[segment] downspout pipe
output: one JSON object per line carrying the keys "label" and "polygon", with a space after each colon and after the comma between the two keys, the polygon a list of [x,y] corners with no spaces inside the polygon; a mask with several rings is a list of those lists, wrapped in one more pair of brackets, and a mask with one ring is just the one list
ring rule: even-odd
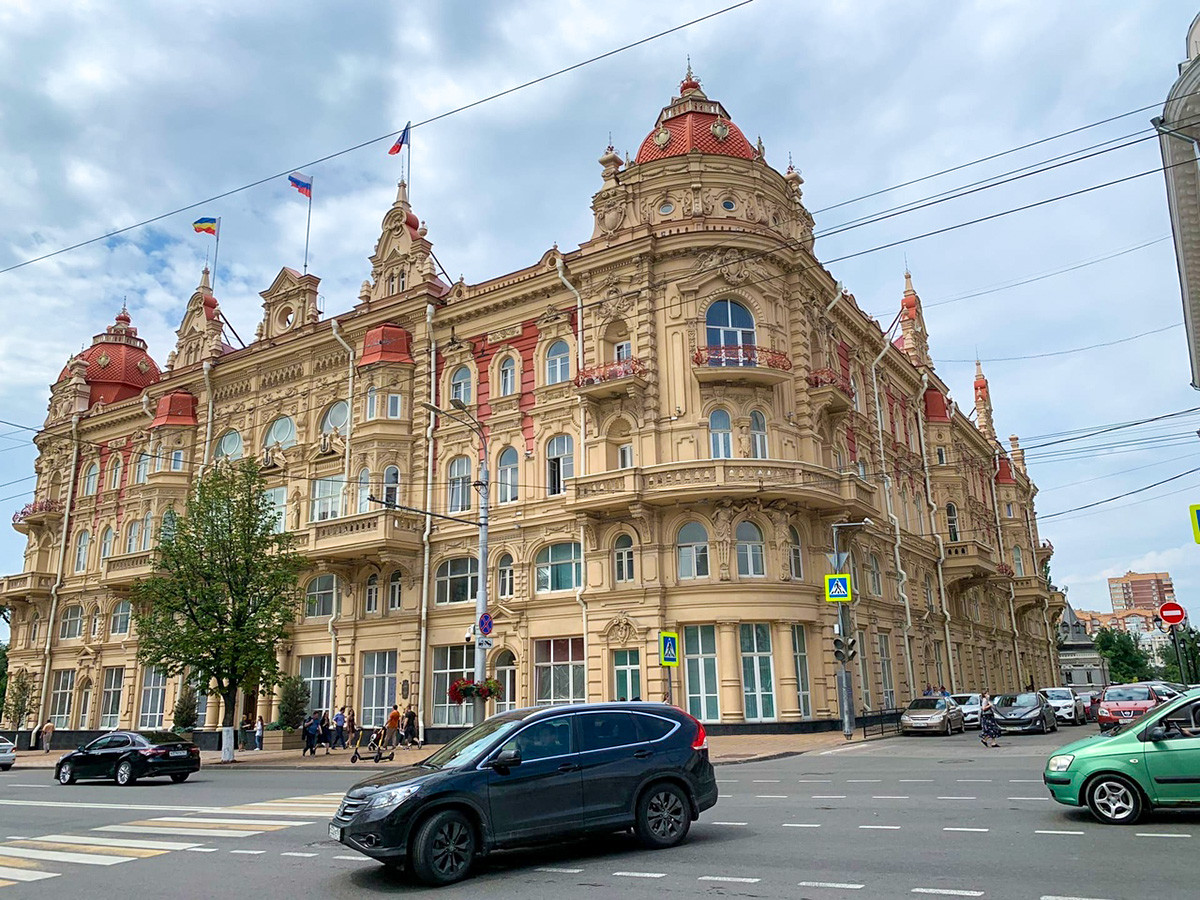
{"label": "downspout pipe", "polygon": [[[435,415],[430,411],[425,434],[426,447],[425,520],[422,536],[423,556],[420,608],[420,631],[418,673],[418,687],[424,695],[427,652],[428,609],[430,577],[432,517],[435,454],[434,449],[434,433]],[[428,370],[429,374],[429,405],[437,407],[437,375],[436,364],[437,344],[433,330],[435,304],[431,296],[426,305],[426,330],[429,340]],[[418,719],[419,741],[425,742],[425,720],[426,703],[420,702],[418,706]],[[432,692],[428,701],[433,702]]]}
{"label": "downspout pipe", "polygon": [[959,689],[950,630],[950,616],[947,603],[943,566],[945,558],[944,543],[937,526],[936,515],[936,505],[933,500],[933,496],[926,440],[924,398],[929,383],[928,372],[923,371],[920,392],[916,400],[918,435],[921,452],[927,509],[930,525],[930,533],[933,537],[938,549],[936,568],[945,639],[945,646],[952,692],[957,693]]}
{"label": "downspout pipe", "polygon": [[[1004,545],[995,480],[1000,468],[1000,454],[998,446],[993,445],[993,476],[990,489],[993,507],[996,528],[997,554],[1000,561],[1005,562]],[[1015,614],[1015,589],[1010,580],[1009,589],[1009,602],[1010,618],[1012,629],[1012,640],[1017,681],[1016,690],[1021,691],[1024,686],[1024,678],[1020,658],[1020,650],[1018,642],[1018,629]]]}
{"label": "downspout pipe", "polygon": [[[580,562],[581,580],[575,591],[575,598],[581,610],[582,630],[584,647],[585,701],[588,693],[589,639],[588,606],[583,594],[585,586],[587,569],[586,562],[586,527],[581,523],[579,530]],[[576,298],[576,320],[577,374],[583,371],[585,362],[584,351],[583,301],[581,295],[567,277],[562,256],[556,256],[557,276]],[[586,408],[583,393],[579,392],[579,445],[577,478],[587,476],[586,428]]]}
{"label": "downspout pipe", "polygon": [[[1055,663],[1052,667],[1051,675],[1057,677],[1061,671],[1061,664],[1056,660],[1057,652],[1057,642],[1049,624],[1048,603],[1048,595],[1043,597],[1042,610],[1042,615],[1046,633],[1049,657]],[[1025,508],[1025,519],[1030,542],[1031,562],[1034,577],[1040,580],[1041,575],[1037,565],[1036,544],[1034,538],[1031,509],[1031,505]],[[1045,587],[1048,593],[1051,585],[1046,579]]]}
{"label": "downspout pipe", "polygon": [[905,607],[905,659],[910,695],[915,697],[915,685],[912,652],[912,613],[906,586],[908,576],[902,565],[900,554],[901,534],[899,522],[894,510],[891,480],[886,463],[883,438],[884,426],[879,390],[878,368],[890,345],[888,335],[899,321],[900,313],[883,336],[883,346],[873,362],[871,369],[876,416],[879,464],[885,495],[885,509],[893,529],[893,559],[898,579],[897,589]]}
{"label": "downspout pipe", "polygon": [[[343,493],[344,509],[348,515],[350,507],[351,493],[350,469],[351,465],[351,439],[353,426],[355,397],[354,393],[355,355],[354,349],[345,339],[337,318],[331,318],[332,335],[348,353],[347,419],[344,458],[344,474]],[[337,708],[336,697],[337,692],[338,632],[336,623],[341,611],[343,592],[340,588],[341,580],[339,578],[339,589],[336,603],[328,622],[328,629],[330,637],[330,714]]]}
{"label": "downspout pipe", "polygon": [[[73,509],[74,490],[78,475],[79,449],[78,429],[80,416],[76,413],[71,419],[72,459],[63,519],[60,535],[60,545],[57,563],[56,579],[51,589],[51,604],[42,655],[43,670],[41,691],[39,697],[37,727],[44,722],[48,714],[47,708],[50,673],[51,644],[57,613],[59,594],[64,580],[68,533]],[[14,723],[18,731],[21,723]]]}
{"label": "downspout pipe", "polygon": [[207,407],[205,437],[200,471],[201,477],[209,465],[213,425],[214,398],[211,377],[213,366],[212,360],[204,360],[202,368],[202,375],[207,396]]}

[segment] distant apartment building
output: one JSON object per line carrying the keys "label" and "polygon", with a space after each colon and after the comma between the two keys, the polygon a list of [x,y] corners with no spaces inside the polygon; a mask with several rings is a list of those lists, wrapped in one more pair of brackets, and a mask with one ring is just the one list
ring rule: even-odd
{"label": "distant apartment building", "polygon": [[1136,609],[1155,610],[1165,602],[1176,600],[1172,580],[1168,572],[1146,573],[1136,573],[1128,570],[1124,576],[1108,579],[1110,597],[1113,611],[1118,612]]}

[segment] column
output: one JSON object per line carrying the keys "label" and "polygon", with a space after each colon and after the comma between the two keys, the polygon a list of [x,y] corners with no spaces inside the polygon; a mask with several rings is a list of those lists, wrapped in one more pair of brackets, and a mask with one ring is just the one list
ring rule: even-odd
{"label": "column", "polygon": [[739,634],[739,622],[717,622],[718,640],[718,668],[719,672],[721,717],[722,722],[744,723],[744,700],[742,691]]}
{"label": "column", "polygon": [[203,724],[203,730],[214,730],[220,727],[220,715],[221,699],[216,695],[210,695],[207,702],[205,721]]}
{"label": "column", "polygon": [[798,721],[801,717],[798,690],[798,676],[793,646],[791,622],[773,622],[772,627],[772,651],[775,676],[775,699],[778,719],[782,721]]}
{"label": "column", "polygon": [[809,640],[809,662],[814,716],[818,718],[835,718],[840,715],[837,694],[836,680],[840,665],[833,657],[833,642],[835,638],[834,619],[826,617],[826,621],[819,625],[813,625],[808,628]]}

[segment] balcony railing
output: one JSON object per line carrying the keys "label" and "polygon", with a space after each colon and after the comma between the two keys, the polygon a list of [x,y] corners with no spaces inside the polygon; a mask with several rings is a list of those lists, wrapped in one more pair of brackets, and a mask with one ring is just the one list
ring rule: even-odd
{"label": "balcony railing", "polygon": [[829,368],[821,368],[812,371],[806,378],[810,388],[817,388],[825,386],[832,386],[837,388],[848,396],[852,398],[854,393],[850,380],[837,371]]}
{"label": "balcony railing", "polygon": [[606,364],[582,369],[574,380],[575,386],[580,387],[598,385],[633,376],[644,377],[648,371],[640,359],[631,357]]}
{"label": "balcony railing", "polygon": [[22,509],[12,515],[13,524],[20,524],[29,519],[50,514],[57,514],[62,512],[63,507],[61,501],[51,500],[41,500],[26,504]]}
{"label": "balcony railing", "polygon": [[755,345],[712,345],[698,348],[693,356],[693,363],[698,366],[721,367],[763,367],[790,372],[792,363],[785,353]]}

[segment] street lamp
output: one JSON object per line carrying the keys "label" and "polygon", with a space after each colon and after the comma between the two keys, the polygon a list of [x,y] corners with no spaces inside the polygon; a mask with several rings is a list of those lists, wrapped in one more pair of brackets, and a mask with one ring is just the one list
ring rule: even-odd
{"label": "street lamp", "polygon": [[[838,622],[839,636],[848,652],[841,652],[841,666],[837,676],[839,706],[841,713],[843,735],[847,740],[851,739],[855,726],[853,686],[849,665],[853,657],[853,640],[850,636],[851,627],[849,603],[839,603]],[[859,529],[873,524],[869,518],[865,518],[860,522],[835,523],[831,526],[833,537],[833,562],[834,574],[840,574],[842,568],[839,550],[839,529],[848,528]],[[860,647],[860,653],[866,649]]]}
{"label": "street lamp", "polygon": [[[479,624],[488,611],[488,550],[489,486],[488,449],[486,433],[481,423],[460,398],[451,398],[452,411],[447,411],[428,403],[420,404],[432,413],[446,416],[468,427],[480,438],[481,456],[479,464],[479,495],[480,499],[478,564],[479,570],[475,617],[471,632],[475,637],[474,682],[481,687],[486,677],[486,650],[485,641],[490,644],[490,639],[479,631]],[[483,722],[486,716],[486,702],[477,691],[473,698],[473,724],[477,725]]]}

